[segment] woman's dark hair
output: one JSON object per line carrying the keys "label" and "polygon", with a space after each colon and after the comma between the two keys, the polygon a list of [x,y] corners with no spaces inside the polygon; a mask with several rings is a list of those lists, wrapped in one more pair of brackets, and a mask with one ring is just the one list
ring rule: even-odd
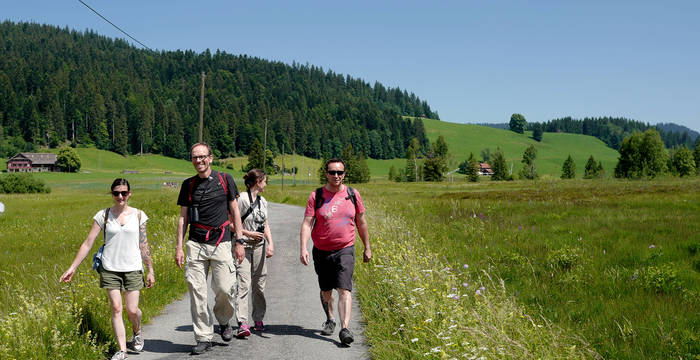
{"label": "woman's dark hair", "polygon": [[115,187],[123,185],[127,186],[128,191],[130,191],[130,185],[128,181],[126,179],[122,178],[118,178],[114,180],[111,186],[111,189],[112,191]]}
{"label": "woman's dark hair", "polygon": [[266,172],[260,169],[251,169],[250,171],[243,176],[245,186],[249,189],[253,187],[259,180],[265,177],[266,177]]}

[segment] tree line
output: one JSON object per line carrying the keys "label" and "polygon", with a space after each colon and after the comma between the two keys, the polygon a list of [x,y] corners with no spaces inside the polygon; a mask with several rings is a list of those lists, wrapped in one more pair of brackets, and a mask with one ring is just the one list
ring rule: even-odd
{"label": "tree line", "polygon": [[622,144],[623,139],[635,132],[643,132],[652,128],[657,131],[666,148],[670,148],[684,146],[688,148],[692,148],[697,137],[697,133],[690,131],[682,131],[680,126],[669,127],[670,124],[663,124],[655,126],[645,123],[621,117],[587,117],[583,119],[576,119],[568,117],[553,119],[543,123],[527,123],[528,130],[535,131],[540,127],[545,132],[561,132],[588,135],[596,137],[615,150],[619,150]]}
{"label": "tree line", "polygon": [[293,152],[315,158],[341,155],[343,149],[352,142],[355,152],[371,158],[388,159],[403,156],[411,138],[416,137],[424,149],[430,147],[420,117],[439,118],[426,102],[407,91],[342,75],[313,65],[270,61],[245,55],[233,55],[221,51],[196,53],[190,50],[164,51],[157,52],[135,48],[123,40],[104,37],[89,30],[78,31],[46,25],[6,22],[0,23],[0,48],[4,49],[0,61],[0,156],[11,156],[20,151],[32,151],[41,146],[56,147],[69,143],[74,146],[92,146],[122,154],[155,153],[186,159],[191,144],[198,140],[199,107],[201,72],[206,73],[205,88],[203,141],[209,142],[217,158],[248,154],[256,140],[263,144],[267,125],[267,147],[273,154]]}

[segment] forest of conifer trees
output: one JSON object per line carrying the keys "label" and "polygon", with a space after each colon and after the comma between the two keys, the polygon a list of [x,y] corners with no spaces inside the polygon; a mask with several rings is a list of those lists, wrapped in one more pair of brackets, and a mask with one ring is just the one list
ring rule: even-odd
{"label": "forest of conifer trees", "polygon": [[282,149],[311,157],[338,156],[347,144],[352,143],[356,151],[372,158],[385,159],[403,156],[411,138],[415,136],[426,149],[429,145],[420,117],[439,118],[426,102],[404,90],[370,83],[311,65],[286,64],[243,55],[232,55],[224,52],[162,51],[138,50],[123,40],[107,38],[88,30],[83,32],[46,25],[6,22],[0,24],[0,122],[0,156],[11,156],[20,151],[31,151],[42,146],[56,147],[69,142],[75,146],[93,146],[122,154],[157,153],[180,158],[187,157],[189,146],[198,140],[201,71],[206,73],[205,87],[203,139],[212,145],[216,156],[232,156],[246,154],[254,139],[262,140],[267,119],[267,146],[276,154]]}
{"label": "forest of conifer trees", "polygon": [[[564,117],[550,120],[542,124],[545,132],[561,132],[588,135],[596,137],[600,139],[610,147],[616,150],[620,149],[623,139],[635,132],[643,132],[649,129],[655,128],[659,133],[666,147],[669,148],[684,146],[692,149],[698,134],[693,134],[688,131],[680,131],[684,128],[674,124],[662,124],[655,126],[638,121],[619,117],[596,117],[592,118],[576,119],[569,117]],[[528,123],[529,130],[533,130],[536,123]]]}

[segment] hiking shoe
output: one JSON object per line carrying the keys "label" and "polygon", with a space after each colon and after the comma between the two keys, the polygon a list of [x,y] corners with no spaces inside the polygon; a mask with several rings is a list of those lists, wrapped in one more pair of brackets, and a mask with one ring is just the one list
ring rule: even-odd
{"label": "hiking shoe", "polygon": [[251,335],[250,330],[250,329],[248,324],[244,322],[240,326],[237,333],[237,338],[243,338]]}
{"label": "hiking shoe", "polygon": [[321,334],[324,335],[331,335],[334,331],[336,325],[335,320],[332,319],[325,321],[322,326],[322,329]]}
{"label": "hiking shoe", "polygon": [[136,352],[140,352],[143,351],[144,345],[144,341],[141,334],[141,331],[137,332],[139,333],[134,333],[133,339],[130,343],[131,345],[131,349]]}
{"label": "hiking shoe", "polygon": [[351,333],[349,329],[345,328],[343,328],[339,333],[339,337],[342,344],[347,345],[351,344],[354,340],[353,334]]}
{"label": "hiking shoe", "polygon": [[254,326],[254,330],[256,331],[260,331],[260,332],[264,330],[264,326],[262,321],[255,321]]}
{"label": "hiking shoe", "polygon": [[197,355],[202,354],[211,349],[212,345],[210,341],[197,341],[197,343],[192,349],[192,354]]}
{"label": "hiking shoe", "polygon": [[228,342],[232,340],[233,336],[233,330],[231,326],[227,324],[225,325],[219,325],[219,332],[223,341]]}
{"label": "hiking shoe", "polygon": [[112,356],[111,360],[124,360],[128,358],[126,352],[119,350]]}

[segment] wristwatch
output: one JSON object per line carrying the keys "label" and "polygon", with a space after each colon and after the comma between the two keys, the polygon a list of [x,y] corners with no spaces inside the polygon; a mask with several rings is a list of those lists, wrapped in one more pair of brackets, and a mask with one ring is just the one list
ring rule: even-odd
{"label": "wristwatch", "polygon": [[245,245],[245,240],[242,238],[237,238],[239,239],[234,240],[238,243],[242,245]]}

